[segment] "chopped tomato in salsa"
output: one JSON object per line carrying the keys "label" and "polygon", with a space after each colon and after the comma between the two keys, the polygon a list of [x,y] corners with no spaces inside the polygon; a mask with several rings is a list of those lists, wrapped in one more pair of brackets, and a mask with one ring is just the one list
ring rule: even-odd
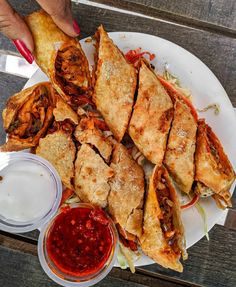
{"label": "chopped tomato in salsa", "polygon": [[67,208],[63,208],[63,212],[56,217],[55,221],[49,231],[46,246],[49,258],[54,262],[58,269],[67,274],[75,276],[85,276],[96,272],[104,266],[110,255],[112,250],[113,240],[111,230],[109,225],[109,221],[106,216],[105,212],[97,208],[93,209],[85,207]]}

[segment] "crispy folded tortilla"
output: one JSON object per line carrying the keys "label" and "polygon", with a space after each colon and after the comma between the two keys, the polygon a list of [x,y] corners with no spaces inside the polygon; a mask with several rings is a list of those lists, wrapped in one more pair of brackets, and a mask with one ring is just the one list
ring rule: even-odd
{"label": "crispy folded tortilla", "polygon": [[143,203],[144,189],[144,174],[142,169],[132,158],[129,154],[126,148],[121,144],[116,144],[113,153],[110,167],[114,170],[114,175],[110,182],[111,190],[108,199],[108,210],[116,224],[119,224],[122,229],[127,232],[135,236],[140,237],[142,232]]}
{"label": "crispy folded tortilla", "polygon": [[102,26],[100,26],[95,34],[97,41],[97,61],[95,77],[96,81],[94,91],[93,99],[98,109],[101,113],[110,129],[118,141],[121,141],[127,128],[131,114],[136,86],[136,71],[134,67],[128,63],[121,52],[114,44]]}
{"label": "crispy folded tortilla", "polygon": [[231,199],[230,188],[232,184],[235,179],[235,173],[231,164],[227,156],[224,151],[222,146],[219,140],[210,127],[206,124],[204,119],[200,119],[198,122],[197,141],[195,157],[196,170],[195,175],[195,180],[197,181],[197,185],[195,191],[200,194],[203,195],[211,191],[218,204],[220,208],[228,207],[232,207]]}
{"label": "crispy folded tortilla", "polygon": [[183,271],[183,267],[179,260],[182,254],[183,259],[187,259],[187,255],[185,247],[184,228],[181,220],[180,207],[176,191],[175,190],[167,171],[163,166],[160,167],[156,166],[150,179],[150,183],[145,205],[144,216],[143,233],[140,242],[143,252],[153,259],[157,263],[166,268],[169,268],[181,272]]}
{"label": "crispy folded tortilla", "polygon": [[113,175],[113,171],[93,149],[87,144],[83,144],[77,154],[77,158],[75,162],[75,181],[74,179],[75,187],[75,192],[83,202],[90,203],[99,206],[103,208],[107,206],[107,199],[110,189],[108,181]]}
{"label": "crispy folded tortilla", "polygon": [[56,169],[60,177],[63,184],[68,188],[75,190],[71,182],[74,177],[74,163],[76,151],[75,145],[72,139],[71,134],[59,129],[59,130],[47,135],[45,138],[40,138],[39,145],[36,150],[36,154],[44,158],[50,162]]}
{"label": "crispy folded tortilla", "polygon": [[83,118],[78,125],[75,130],[74,135],[77,141],[78,141],[82,144],[85,143],[90,144],[97,148],[100,154],[107,163],[109,161],[112,150],[112,145],[110,141],[106,138],[105,137],[101,131],[94,126],[93,121],[88,118]]}
{"label": "crispy folded tortilla", "polygon": [[6,107],[3,111],[2,115],[3,117],[3,125],[6,132],[7,132],[8,138],[7,142],[2,146],[0,148],[1,151],[17,151],[33,147],[37,145],[40,138],[45,135],[46,132],[53,119],[53,111],[55,104],[56,95],[54,90],[49,82],[46,82],[37,84],[18,93],[10,97],[7,102]]}
{"label": "crispy folded tortilla", "polygon": [[37,63],[50,79],[53,85],[58,92],[64,99],[66,101],[71,101],[71,97],[77,97],[86,91],[90,86],[90,75],[88,62],[78,40],[68,36],[59,29],[48,14],[42,10],[33,13],[26,17],[26,21],[31,31],[35,45],[34,56]]}
{"label": "crispy folded tortilla", "polygon": [[130,122],[129,129],[129,133],[135,144],[148,160],[157,165],[161,165],[164,155],[166,147],[168,133],[169,133],[170,126],[173,116],[173,106],[172,101],[152,70],[142,61],[139,73],[139,83],[138,96]]}
{"label": "crispy folded tortilla", "polygon": [[179,187],[183,192],[189,193],[191,189],[194,179],[194,155],[196,144],[196,140],[197,122],[193,116],[191,112],[189,107],[182,101],[176,100],[174,107],[174,116],[171,128],[169,135],[168,142],[164,162],[169,172]]}

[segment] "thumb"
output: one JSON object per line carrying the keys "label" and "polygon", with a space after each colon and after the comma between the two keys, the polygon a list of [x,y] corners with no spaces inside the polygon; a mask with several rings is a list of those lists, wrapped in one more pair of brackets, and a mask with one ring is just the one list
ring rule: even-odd
{"label": "thumb", "polygon": [[26,24],[22,18],[14,11],[8,3],[8,2],[4,0],[5,1],[0,1],[0,31],[6,36],[12,40],[21,54],[25,57],[28,62],[32,63],[33,61],[33,57],[31,53],[33,52],[34,48],[33,40],[30,32]]}
{"label": "thumb", "polygon": [[55,1],[41,0],[37,0],[37,1],[40,5],[52,18],[55,23],[63,32],[72,37],[77,37],[80,33],[80,28],[78,24],[73,18],[72,12],[71,9],[71,1],[69,0],[59,0]]}

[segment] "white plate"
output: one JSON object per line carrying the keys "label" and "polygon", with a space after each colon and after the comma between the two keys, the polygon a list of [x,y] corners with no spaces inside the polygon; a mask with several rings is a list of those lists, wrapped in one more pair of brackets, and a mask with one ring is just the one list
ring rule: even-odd
{"label": "white plate", "polygon": [[[182,86],[191,91],[194,106],[200,109],[210,104],[215,103],[220,104],[220,113],[216,116],[212,110],[198,115],[205,118],[207,122],[212,127],[214,131],[220,139],[234,167],[236,166],[236,154],[235,150],[236,136],[236,117],[231,103],[224,89],[218,80],[208,67],[195,56],[181,47],[171,42],[155,36],[145,34],[128,32],[113,32],[108,34],[113,39],[115,44],[124,52],[141,47],[144,51],[148,51],[155,54],[156,58],[152,62],[156,69],[161,74],[167,64],[168,70],[172,74],[178,77]],[[204,235],[203,220],[197,211],[194,207],[183,211],[182,216],[186,234],[187,248],[199,241]],[[207,223],[208,231],[214,226],[223,214],[223,211],[217,208],[212,198],[208,198],[200,201],[207,215]],[[86,43],[85,39],[80,42],[91,65],[93,64],[93,58],[94,48],[92,43]],[[26,84],[26,88],[40,82],[48,79],[39,69]],[[135,266],[147,265],[154,262],[144,255],[136,262]],[[233,192],[235,184],[230,191]]]}

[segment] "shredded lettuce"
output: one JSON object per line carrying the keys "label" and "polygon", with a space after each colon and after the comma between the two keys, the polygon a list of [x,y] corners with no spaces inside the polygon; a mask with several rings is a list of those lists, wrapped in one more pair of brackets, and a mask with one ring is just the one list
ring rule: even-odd
{"label": "shredded lettuce", "polygon": [[125,268],[129,267],[131,272],[134,273],[135,273],[135,267],[134,262],[138,260],[139,259],[141,255],[139,251],[133,251],[129,248],[125,247],[120,241],[119,246],[120,255],[118,257],[117,255],[118,261],[122,269],[127,269]]}
{"label": "shredded lettuce", "polygon": [[117,259],[121,269],[127,269],[129,267],[127,261],[125,257],[122,253],[120,247],[119,248],[117,256]]}
{"label": "shredded lettuce", "polygon": [[71,196],[73,197],[68,198],[65,202],[65,204],[77,203],[81,201],[80,200],[78,196],[76,195]]}
{"label": "shredded lettuce", "polygon": [[163,78],[169,82],[178,86],[180,86],[180,83],[178,78],[170,73],[165,67],[165,69],[163,74]]}
{"label": "shredded lettuce", "polygon": [[207,219],[206,214],[204,209],[200,204],[198,201],[195,205],[196,208],[202,218],[204,226],[204,233],[208,241],[209,241],[209,237],[207,225]]}
{"label": "shredded lettuce", "polygon": [[198,112],[205,112],[209,110],[210,109],[214,109],[214,114],[217,115],[220,113],[220,105],[216,103],[215,104],[211,104],[202,109],[197,109]]}
{"label": "shredded lettuce", "polygon": [[166,67],[163,74],[163,78],[170,83],[173,84],[176,89],[177,90],[181,93],[185,95],[184,96],[191,100],[192,95],[191,94],[190,90],[189,90],[185,88],[181,87],[179,79],[175,76],[170,73],[167,69]]}

